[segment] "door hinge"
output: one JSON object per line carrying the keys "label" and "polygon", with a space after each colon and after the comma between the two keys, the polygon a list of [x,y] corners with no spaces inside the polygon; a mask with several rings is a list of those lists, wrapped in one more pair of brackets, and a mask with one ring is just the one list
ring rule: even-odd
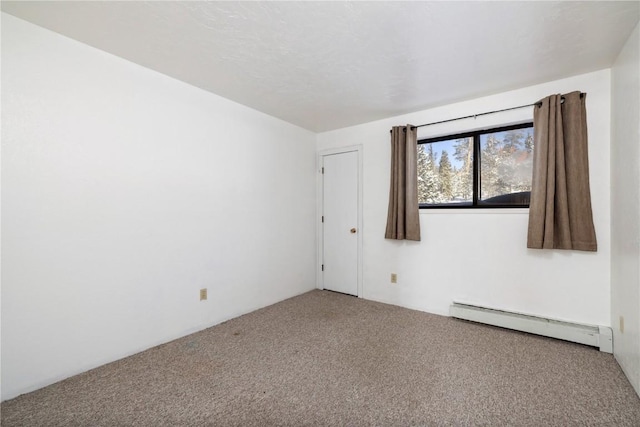
{"label": "door hinge", "polygon": [[321,217],[321,222],[324,223],[324,216]]}
{"label": "door hinge", "polygon": [[323,272],[324,270],[324,264],[322,264],[321,269]]}
{"label": "door hinge", "polygon": [[324,167],[322,167],[322,174],[326,173],[324,171]]}

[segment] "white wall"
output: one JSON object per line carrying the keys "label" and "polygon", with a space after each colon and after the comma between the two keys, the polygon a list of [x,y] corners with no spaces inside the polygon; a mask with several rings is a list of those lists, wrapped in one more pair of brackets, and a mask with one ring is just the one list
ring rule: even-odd
{"label": "white wall", "polygon": [[[635,29],[622,50],[612,68],[612,142],[611,153],[612,174],[611,215],[612,251],[611,290],[612,310],[612,322],[614,333],[614,355],[640,396],[640,23]],[[624,333],[620,329],[620,316],[624,317]]]}
{"label": "white wall", "polygon": [[[453,299],[495,307],[591,324],[610,325],[610,229],[609,225],[610,145],[610,71],[604,70],[553,82],[325,133],[318,135],[317,150],[363,143],[364,159],[364,254],[364,298],[446,315]],[[422,242],[397,242],[384,239],[388,199],[390,151],[389,132],[391,126],[410,123],[415,125],[532,103],[552,93],[566,93],[575,90],[587,92],[587,103],[591,188],[594,219],[599,248],[597,253],[556,250],[552,251],[530,250],[526,248],[528,210],[421,210]],[[419,129],[418,137],[422,138],[531,120],[533,109],[523,109]],[[391,272],[398,273],[398,285],[391,285],[389,279]]]}
{"label": "white wall", "polygon": [[[2,13],[2,268],[2,399],[10,398],[63,378],[306,291],[315,287],[315,134],[4,14]],[[199,302],[199,288],[209,288],[209,301]]]}

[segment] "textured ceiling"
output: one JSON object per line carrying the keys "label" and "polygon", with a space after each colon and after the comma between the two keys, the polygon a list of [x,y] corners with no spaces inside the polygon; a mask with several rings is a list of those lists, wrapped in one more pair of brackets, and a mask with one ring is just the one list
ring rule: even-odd
{"label": "textured ceiling", "polygon": [[1,1],[3,11],[134,62],[313,131],[330,130],[609,67],[639,19],[640,3],[611,1],[597,2],[178,2],[168,1],[146,2],[21,2]]}

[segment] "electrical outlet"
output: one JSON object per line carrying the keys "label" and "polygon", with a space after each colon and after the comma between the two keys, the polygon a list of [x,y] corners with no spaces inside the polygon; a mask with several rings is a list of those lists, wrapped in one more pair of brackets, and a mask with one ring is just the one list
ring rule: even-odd
{"label": "electrical outlet", "polygon": [[397,282],[397,274],[395,273],[391,273],[391,275],[390,279],[391,283],[396,284]]}
{"label": "electrical outlet", "polygon": [[624,318],[625,317],[621,316],[619,318],[619,329],[621,333],[624,333]]}
{"label": "electrical outlet", "polygon": [[204,289],[200,289],[200,301],[205,300],[207,300],[207,288],[202,288]]}

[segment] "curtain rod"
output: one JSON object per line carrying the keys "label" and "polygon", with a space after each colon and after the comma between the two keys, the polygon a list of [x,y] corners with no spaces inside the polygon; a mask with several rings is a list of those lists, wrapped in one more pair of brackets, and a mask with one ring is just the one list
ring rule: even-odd
{"label": "curtain rod", "polygon": [[[538,101],[538,102],[530,104],[514,107],[491,111],[472,115],[439,121],[420,125],[416,126],[412,126],[412,129],[438,124],[470,118],[477,118],[475,117],[491,114],[507,111],[529,107],[536,106],[540,107],[542,105],[542,101]],[[565,98],[564,96],[561,96],[561,101],[563,102]],[[580,96],[581,98],[585,95],[581,92]]]}

